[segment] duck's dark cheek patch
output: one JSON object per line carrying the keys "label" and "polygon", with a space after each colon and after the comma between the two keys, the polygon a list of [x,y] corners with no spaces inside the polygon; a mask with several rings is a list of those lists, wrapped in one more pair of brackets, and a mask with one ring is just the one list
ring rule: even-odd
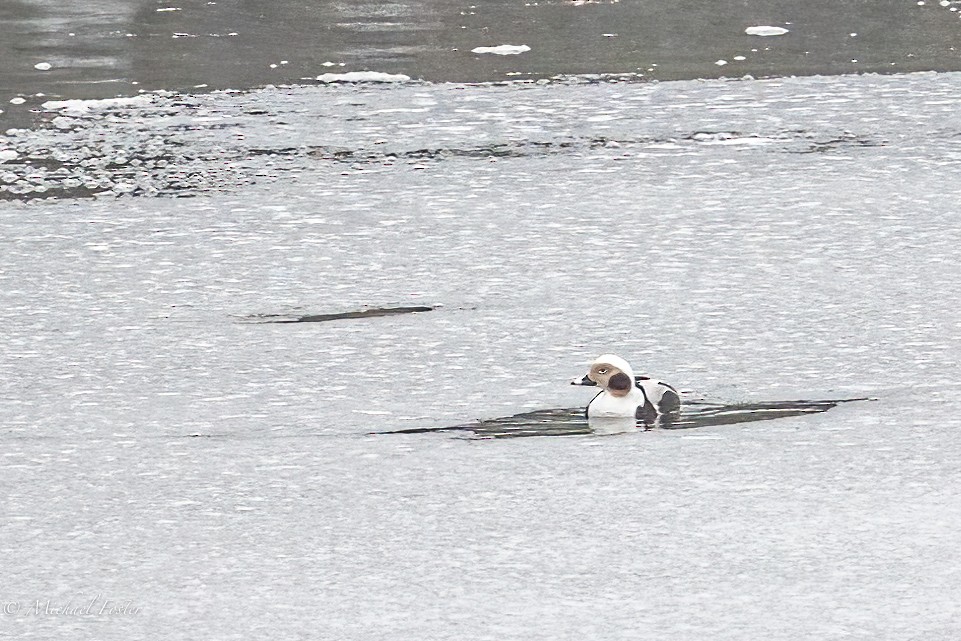
{"label": "duck's dark cheek patch", "polygon": [[630,377],[623,373],[617,373],[609,379],[608,385],[610,389],[618,391],[626,391],[630,389],[633,382]]}

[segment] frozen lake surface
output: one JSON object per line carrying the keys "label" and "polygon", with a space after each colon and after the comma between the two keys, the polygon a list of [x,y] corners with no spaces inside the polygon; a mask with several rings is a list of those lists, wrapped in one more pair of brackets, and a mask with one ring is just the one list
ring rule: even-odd
{"label": "frozen lake surface", "polygon": [[[955,639],[961,630],[959,374],[958,204],[961,200],[961,74],[920,74],[732,82],[592,83],[504,86],[429,85],[270,89],[242,95],[154,96],[133,105],[50,105],[49,127],[0,138],[8,159],[0,167],[6,198],[104,192],[190,196],[0,201],[0,311],[5,347],[0,363],[2,474],[9,489],[0,544],[5,560],[4,627],[18,638],[176,639],[273,637],[359,639]],[[689,430],[491,440],[441,433],[369,435],[373,431],[446,426],[542,409],[584,406],[592,392],[568,385],[598,353],[611,351],[699,399],[727,403],[874,396],[817,414]],[[250,323],[251,315],[341,314],[367,307],[428,306],[429,312],[311,323]],[[36,613],[37,605],[78,606],[98,598],[93,615]],[[136,613],[98,614],[103,601],[130,602]]]}

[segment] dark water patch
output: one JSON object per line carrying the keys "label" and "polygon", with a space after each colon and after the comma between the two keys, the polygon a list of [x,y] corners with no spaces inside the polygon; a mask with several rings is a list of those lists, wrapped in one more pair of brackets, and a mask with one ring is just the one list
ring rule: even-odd
{"label": "dark water patch", "polygon": [[867,397],[844,399],[783,401],[730,404],[721,404],[705,402],[687,402],[679,414],[661,417],[662,421],[658,427],[665,429],[688,429],[769,420],[824,412],[844,403],[875,400]]}
{"label": "dark water patch", "polygon": [[411,428],[381,432],[375,432],[371,434],[412,434],[441,432],[460,433],[468,433],[479,438],[501,438],[535,436],[568,436],[589,434],[594,433],[585,416],[584,408],[557,408],[522,413],[508,417],[482,420],[473,423],[444,427]]}
{"label": "dark water patch", "polygon": [[686,402],[679,412],[660,416],[653,422],[635,421],[631,419],[586,419],[584,408],[561,408],[532,411],[501,418],[487,419],[465,424],[446,427],[413,428],[373,433],[383,434],[454,433],[485,439],[539,436],[574,436],[594,434],[606,434],[656,430],[683,430],[771,420],[824,412],[844,403],[873,400],[865,397],[844,399],[783,401],[727,404],[703,402]]}
{"label": "dark water patch", "polygon": [[848,148],[869,147],[884,147],[889,143],[885,140],[877,140],[866,136],[858,135],[849,132],[836,138],[824,140],[816,140],[812,142],[808,148],[795,150],[796,153],[822,153],[841,150]]}
{"label": "dark water patch", "polygon": [[468,147],[450,147],[422,148],[410,150],[383,151],[374,149],[352,149],[317,147],[311,149],[306,153],[309,157],[330,161],[344,162],[354,164],[358,163],[389,164],[399,160],[404,161],[441,160],[463,158],[484,160],[492,158],[520,158],[549,155],[608,147],[636,144],[650,144],[658,141],[654,138],[627,140],[618,140],[601,137],[588,138],[562,141],[514,141]]}
{"label": "dark water patch", "polygon": [[[309,156],[323,159],[354,163],[360,161],[387,162],[394,160],[436,160],[448,158],[458,158],[523,157],[532,155],[529,150],[532,143],[513,143],[507,143],[481,146],[474,148],[441,148],[429,149],[425,148],[406,151],[384,152],[345,149],[331,150],[322,148],[309,151]],[[561,148],[559,144],[551,143],[539,143],[538,147],[542,149],[549,149],[553,147]]]}
{"label": "dark water patch", "polygon": [[253,315],[244,317],[244,321],[252,323],[266,323],[283,324],[321,322],[382,317],[396,315],[428,312],[433,311],[436,307],[426,306],[403,306],[399,307],[373,308],[347,312],[324,314],[313,314],[296,316],[276,314]]}
{"label": "dark water patch", "polygon": [[[8,0],[0,3],[0,61],[1,130],[31,123],[34,95],[73,98],[103,98],[159,89],[194,91],[301,83],[328,72],[374,70],[437,82],[478,82],[577,74],[622,73],[660,80],[726,77],[961,70],[958,0],[930,1],[742,0],[722,6],[699,0],[665,0],[576,3],[567,0],[463,2],[459,0],[407,0],[395,2],[297,2],[290,0],[247,0],[237,3],[184,0],[169,8],[149,0],[79,0],[67,3]],[[525,54],[504,56],[472,53],[473,47],[509,44],[530,46]],[[752,25],[785,26],[788,34],[762,38],[744,33]],[[15,95],[28,99],[25,105],[7,105]]]}
{"label": "dark water patch", "polygon": [[[406,150],[349,149],[320,146],[311,148],[306,152],[308,157],[324,161],[348,164],[354,166],[372,165],[388,167],[399,162],[443,161],[462,158],[481,160],[508,158],[526,158],[572,154],[586,154],[598,151],[617,151],[626,155],[652,150],[664,145],[695,146],[727,145],[773,152],[804,153],[824,152],[852,147],[884,147],[888,142],[861,135],[847,134],[831,139],[820,139],[817,134],[800,130],[792,130],[769,134],[743,133],[735,131],[699,131],[667,137],[580,137],[559,141],[515,141],[471,147],[443,147]],[[255,152],[259,155],[300,155],[305,152],[301,149],[286,148],[274,150],[262,149]]]}

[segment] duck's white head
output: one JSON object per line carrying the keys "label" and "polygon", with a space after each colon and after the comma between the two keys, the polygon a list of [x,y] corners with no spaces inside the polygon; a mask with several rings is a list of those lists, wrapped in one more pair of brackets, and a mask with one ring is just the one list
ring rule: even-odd
{"label": "duck's white head", "polygon": [[634,373],[629,363],[624,359],[612,354],[601,354],[592,364],[587,374],[582,379],[576,379],[571,383],[576,385],[599,386],[615,397],[628,396],[635,384]]}

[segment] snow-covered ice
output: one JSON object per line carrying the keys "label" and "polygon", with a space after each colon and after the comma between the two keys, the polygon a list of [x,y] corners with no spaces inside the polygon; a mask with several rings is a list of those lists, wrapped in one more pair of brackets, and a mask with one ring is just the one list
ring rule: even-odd
{"label": "snow-covered ice", "polygon": [[[59,130],[15,132],[0,143],[36,160],[36,168],[5,163],[15,185],[91,181],[94,190],[136,179],[191,197],[5,202],[0,203],[0,418],[6,513],[0,541],[8,587],[1,598],[26,608],[2,621],[16,638],[172,639],[273,637],[359,639],[881,639],[955,639],[961,617],[961,438],[957,203],[961,200],[960,75],[917,75],[645,84],[594,82],[504,86],[414,85],[281,88],[242,94],[163,97]],[[877,397],[812,415],[683,431],[482,441],[443,434],[372,435],[368,432],[451,425],[538,409],[583,407],[591,394],[566,383],[607,350],[700,396],[720,401]],[[255,314],[327,314],[375,306],[440,305],[431,312],[319,323],[253,324],[243,320]],[[142,608],[135,617],[33,615],[35,601],[92,600],[99,595]]]}

